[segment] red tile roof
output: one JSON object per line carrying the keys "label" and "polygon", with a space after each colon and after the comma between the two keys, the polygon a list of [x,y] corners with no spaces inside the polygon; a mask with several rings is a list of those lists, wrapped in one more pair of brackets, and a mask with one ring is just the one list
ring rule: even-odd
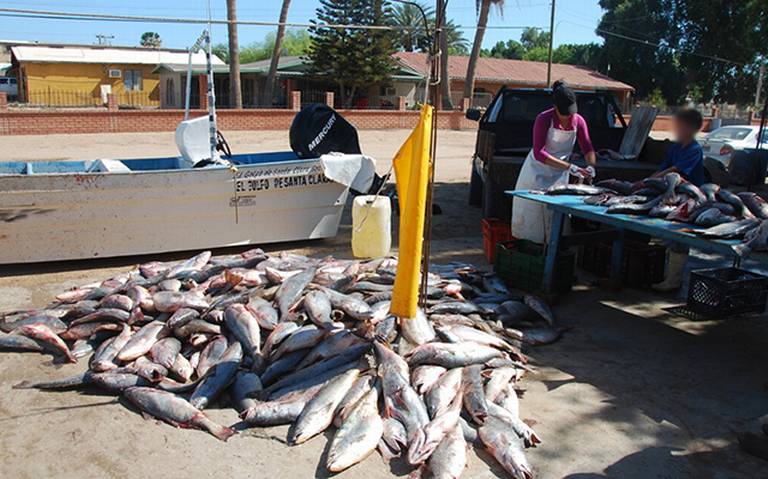
{"label": "red tile roof", "polygon": [[[529,85],[533,87],[546,87],[547,63],[530,61],[489,58],[480,58],[477,65],[475,81],[520,85]],[[583,66],[560,64],[552,64],[552,80],[562,79],[573,88],[590,89],[625,90],[634,91],[633,87]],[[417,71],[424,75],[428,72],[426,54],[413,52],[398,52],[394,55],[402,65]],[[465,80],[469,56],[449,56],[449,79],[454,80]]]}

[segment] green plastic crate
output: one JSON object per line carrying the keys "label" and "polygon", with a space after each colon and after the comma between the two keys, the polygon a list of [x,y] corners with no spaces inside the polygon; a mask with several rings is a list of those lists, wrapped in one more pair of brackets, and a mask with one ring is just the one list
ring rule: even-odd
{"label": "green plastic crate", "polygon": [[[531,292],[541,292],[543,280],[545,260],[546,256],[542,245],[526,240],[516,240],[497,243],[494,268],[497,275],[505,281],[509,286]],[[574,252],[559,252],[555,262],[553,292],[560,293],[570,292],[573,284],[575,271],[575,260],[576,256]]]}

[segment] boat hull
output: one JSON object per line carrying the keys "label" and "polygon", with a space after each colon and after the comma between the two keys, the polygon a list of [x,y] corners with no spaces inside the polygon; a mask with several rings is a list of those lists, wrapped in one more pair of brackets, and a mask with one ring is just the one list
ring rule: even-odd
{"label": "boat hull", "polygon": [[48,261],[121,256],[332,237],[336,235],[347,196],[347,188],[324,177],[320,161],[315,159],[241,165],[235,171],[221,167],[197,169],[87,173],[68,173],[0,175],[0,264],[27,263]]}

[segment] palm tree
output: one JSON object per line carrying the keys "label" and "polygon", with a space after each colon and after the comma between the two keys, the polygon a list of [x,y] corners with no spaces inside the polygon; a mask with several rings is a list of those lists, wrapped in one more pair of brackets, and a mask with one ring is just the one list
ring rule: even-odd
{"label": "palm tree", "polygon": [[229,99],[229,107],[242,109],[242,95],[240,77],[240,65],[237,26],[236,0],[227,0],[228,36],[229,60],[229,82],[230,86]]}
{"label": "palm tree", "polygon": [[[399,3],[394,6],[392,21],[394,25],[405,28],[399,40],[399,45],[402,50],[408,52],[420,51],[428,53],[431,41],[424,28],[424,19],[418,8],[410,3]],[[448,44],[448,50],[453,54],[467,53],[468,41],[463,37],[462,33],[452,21],[447,19],[444,29]],[[431,33],[435,31],[435,10],[431,7],[422,2],[416,2],[424,10]]]}
{"label": "palm tree", "polygon": [[472,99],[474,90],[474,84],[476,65],[479,57],[491,5],[495,6],[501,14],[503,12],[504,0],[476,0],[476,8],[478,11],[478,26],[476,31],[472,49],[468,62],[463,98],[467,98]]}
{"label": "palm tree", "polygon": [[273,97],[278,65],[282,47],[282,42],[285,34],[287,18],[290,4],[290,0],[283,0],[281,9],[279,22],[269,69],[266,81],[262,103],[266,106],[271,106]]}

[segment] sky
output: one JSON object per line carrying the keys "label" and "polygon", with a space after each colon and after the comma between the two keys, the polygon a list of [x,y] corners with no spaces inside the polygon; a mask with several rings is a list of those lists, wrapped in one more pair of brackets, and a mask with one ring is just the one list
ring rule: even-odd
{"label": "sky", "polygon": [[[160,34],[166,48],[185,48],[192,45],[204,27],[200,25],[96,22],[0,17],[0,40],[21,40],[56,43],[94,44],[98,34],[115,36],[109,41],[114,45],[138,46],[141,34],[146,31],[154,31]],[[147,16],[195,18],[207,18],[207,0],[133,0],[129,2],[116,2],[112,0],[28,0],[0,1],[0,8],[7,8]],[[550,2],[546,0],[506,0],[503,16],[496,12],[491,13],[490,26],[506,27],[503,29],[487,29],[482,46],[488,48],[498,41],[519,38],[520,30],[508,28],[529,26],[549,29]],[[556,46],[563,43],[601,42],[594,30],[602,13],[597,0],[557,0],[554,42]],[[240,20],[277,21],[282,0],[238,0],[238,16]],[[475,0],[449,0],[448,15],[457,25],[470,27],[476,23]],[[315,10],[319,5],[319,0],[292,0],[288,22],[305,23],[315,16]],[[241,47],[262,39],[275,27],[239,26],[239,39]],[[213,19],[226,19],[226,0],[210,0]],[[213,28],[213,43],[226,43],[226,26],[220,25]],[[463,35],[471,42],[474,37],[474,29],[466,28]]]}

